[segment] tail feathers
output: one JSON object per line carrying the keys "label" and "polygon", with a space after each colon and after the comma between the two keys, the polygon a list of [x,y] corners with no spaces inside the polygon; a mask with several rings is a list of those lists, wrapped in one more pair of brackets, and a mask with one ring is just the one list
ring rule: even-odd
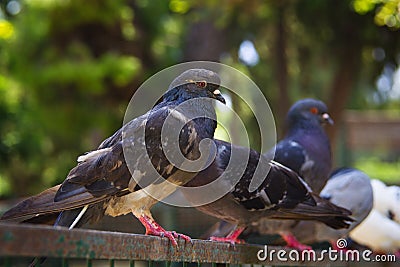
{"label": "tail feathers", "polygon": [[328,217],[318,218],[317,220],[336,230],[339,229],[349,228],[350,224],[354,221],[352,218],[345,216],[334,216],[332,217]]}
{"label": "tail feathers", "polygon": [[288,212],[282,211],[278,212],[277,214],[270,217],[271,219],[288,220],[303,220],[307,221],[308,220],[321,222],[334,229],[338,229],[349,228],[350,224],[354,221],[351,217],[345,215],[343,216],[338,215],[314,214],[309,215],[307,214],[302,213],[307,211],[302,211],[298,213],[294,213],[293,210]]}
{"label": "tail feathers", "polygon": [[33,218],[37,216],[48,214],[56,213],[60,213],[61,211],[75,209],[83,207],[86,205],[96,203],[105,199],[103,198],[94,198],[91,194],[87,192],[83,192],[80,194],[64,200],[62,201],[55,202],[54,198],[60,186],[61,185],[57,185],[44,191],[41,193],[32,197],[26,199],[19,203],[14,207],[4,213],[0,220],[15,221],[20,222],[24,221],[28,221]]}
{"label": "tail feathers", "polygon": [[19,218],[16,222],[27,223],[33,224],[37,224],[54,225],[59,215],[59,213],[48,213],[50,214],[45,214],[33,216],[29,216],[24,219],[23,218]]}
{"label": "tail feathers", "polygon": [[[28,218],[20,222],[23,223],[38,224],[43,224],[57,226],[61,226],[71,228],[79,228],[79,227],[92,219],[89,214],[86,214],[86,207],[76,209],[53,213],[43,214]],[[79,215],[82,213],[80,217]]]}
{"label": "tail feathers", "polygon": [[311,194],[317,205],[313,205],[309,202],[304,202],[299,204],[293,209],[285,210],[281,210],[278,214],[273,216],[273,219],[283,219],[306,220],[312,220],[319,221],[334,229],[349,228],[350,224],[355,220],[350,217],[351,211],[341,207],[337,206],[329,201],[320,197],[312,192]]}
{"label": "tail feathers", "polygon": [[310,206],[306,203],[302,203],[297,207],[304,209],[308,211],[308,213],[314,213],[317,215],[324,216],[324,215],[328,216],[330,215],[345,216],[349,216],[353,213],[351,211],[345,208],[338,206],[314,193],[311,193],[312,198],[316,201],[316,206]]}
{"label": "tail feathers", "polygon": [[23,221],[43,212],[47,210],[53,209],[51,203],[53,203],[55,195],[60,186],[58,185],[48,189],[37,195],[28,198],[22,201],[12,208],[3,214],[0,220],[18,220]]}

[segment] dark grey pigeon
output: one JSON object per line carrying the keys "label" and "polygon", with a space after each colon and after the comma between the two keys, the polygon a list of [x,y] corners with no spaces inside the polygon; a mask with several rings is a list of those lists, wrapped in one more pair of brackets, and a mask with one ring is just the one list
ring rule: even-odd
{"label": "dark grey pigeon", "polygon": [[[226,103],[219,90],[220,79],[216,73],[203,69],[192,69],[184,72],[173,81],[166,92],[154,107],[147,113],[130,121],[109,138],[102,142],[98,148],[83,155],[78,158],[78,163],[69,173],[63,183],[25,200],[18,204],[3,215],[1,220],[8,220],[38,223],[47,223],[56,220],[55,225],[64,226],[71,228],[80,226],[85,223],[97,220],[104,215],[117,216],[132,213],[137,217],[146,229],[146,234],[164,236],[170,239],[173,245],[177,245],[176,238],[181,237],[189,241],[189,237],[165,230],[153,219],[150,210],[158,201],[174,191],[174,186],[168,185],[182,185],[194,177],[195,173],[181,170],[178,166],[171,163],[166,156],[167,152],[180,152],[186,159],[194,161],[200,158],[199,142],[205,139],[212,139],[217,124],[213,101],[217,100]],[[162,129],[170,127],[178,129],[176,135],[170,136],[166,133],[162,133]],[[177,151],[166,151],[169,147]],[[147,194],[152,193],[153,198]]]}
{"label": "dark grey pigeon", "polygon": [[[211,240],[235,243],[240,243],[239,236],[247,227],[257,225],[260,220],[307,220],[318,221],[336,229],[347,228],[352,220],[349,216],[351,212],[335,205],[313,193],[301,177],[295,172],[280,163],[270,160],[251,149],[235,145],[219,140],[214,140],[217,147],[217,155],[213,165],[201,172],[185,185],[188,186],[201,186],[216,181],[215,188],[219,185],[232,187],[227,194],[213,202],[197,207],[200,211],[235,225],[226,237],[213,237]],[[253,191],[249,191],[249,187],[254,175],[260,175],[264,174],[261,185]],[[198,197],[195,192],[186,196],[189,201],[199,198],[204,197],[201,193]],[[233,154],[236,158],[230,167],[230,160]],[[236,184],[235,178],[239,178]],[[256,171],[257,165],[260,169]]]}
{"label": "dark grey pigeon", "polygon": [[[287,126],[287,135],[272,149],[263,155],[268,159],[272,159],[291,169],[304,179],[311,189],[314,194],[318,194],[322,190],[328,179],[332,164],[331,151],[329,139],[323,128],[325,124],[334,124],[328,113],[327,106],[321,101],[313,99],[303,99],[298,101],[292,106],[288,112],[286,120]],[[266,220],[272,230],[283,237],[288,246],[302,250],[310,248],[301,244],[296,239],[289,231],[290,226],[297,223],[296,221],[270,221],[267,215]],[[221,222],[213,227],[215,236],[225,236],[226,233],[232,231],[237,226],[233,225],[229,226],[226,222]],[[219,153],[217,157],[224,157],[223,153]],[[250,231],[253,231],[251,226]]]}

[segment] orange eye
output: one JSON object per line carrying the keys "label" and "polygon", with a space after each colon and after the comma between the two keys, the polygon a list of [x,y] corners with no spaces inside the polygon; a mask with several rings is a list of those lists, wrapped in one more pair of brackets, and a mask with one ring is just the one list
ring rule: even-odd
{"label": "orange eye", "polygon": [[207,86],[207,82],[205,81],[199,81],[195,82],[196,85],[201,88],[205,88]]}
{"label": "orange eye", "polygon": [[311,113],[314,114],[318,114],[318,109],[316,107],[312,107],[310,110]]}

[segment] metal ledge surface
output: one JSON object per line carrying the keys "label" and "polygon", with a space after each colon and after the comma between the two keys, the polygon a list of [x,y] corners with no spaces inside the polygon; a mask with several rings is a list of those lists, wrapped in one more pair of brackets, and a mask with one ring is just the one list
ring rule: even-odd
{"label": "metal ledge surface", "polygon": [[[292,261],[281,261],[276,258],[263,260],[258,259],[257,254],[265,246],[246,244],[234,245],[223,243],[200,240],[193,240],[192,244],[180,239],[177,247],[172,246],[167,238],[117,232],[111,232],[81,229],[69,230],[65,228],[56,228],[49,226],[21,224],[0,223],[0,257],[36,257],[43,256],[59,258],[92,259],[138,260],[182,262],[243,264],[278,265],[346,266],[347,262],[341,261],[331,262],[327,259],[316,262]],[[268,247],[269,252],[273,249],[276,251],[280,250],[291,251],[282,247]]]}

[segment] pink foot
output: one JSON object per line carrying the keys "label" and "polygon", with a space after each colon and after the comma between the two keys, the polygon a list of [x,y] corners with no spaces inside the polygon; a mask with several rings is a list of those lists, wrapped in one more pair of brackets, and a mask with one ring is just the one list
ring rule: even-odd
{"label": "pink foot", "polygon": [[400,259],[400,250],[399,250],[394,253],[394,254],[396,258]]}
{"label": "pink foot", "polygon": [[281,237],[284,239],[287,244],[286,246],[290,248],[293,248],[300,251],[308,250],[312,250],[312,247],[301,243],[297,240],[295,236],[290,233],[280,233]]}
{"label": "pink foot", "polygon": [[187,243],[188,242],[192,243],[192,239],[188,236],[180,233],[176,233],[175,231],[172,231],[172,233],[174,237],[179,239],[180,238],[184,239]]}
{"label": "pink foot", "polygon": [[238,227],[225,237],[213,237],[215,236],[210,237],[210,240],[213,241],[220,242],[231,243],[232,245],[239,244],[244,244],[245,242],[244,240],[238,239],[238,238],[245,228],[243,227]]}
{"label": "pink foot", "polygon": [[188,236],[181,234],[177,233],[174,231],[167,231],[164,229],[156,222],[147,216],[146,215],[142,215],[139,219],[140,221],[146,229],[146,235],[150,235],[163,237],[167,237],[171,242],[173,246],[177,246],[178,244],[176,240],[177,238],[181,238],[185,240],[186,241],[191,242],[191,238]]}

